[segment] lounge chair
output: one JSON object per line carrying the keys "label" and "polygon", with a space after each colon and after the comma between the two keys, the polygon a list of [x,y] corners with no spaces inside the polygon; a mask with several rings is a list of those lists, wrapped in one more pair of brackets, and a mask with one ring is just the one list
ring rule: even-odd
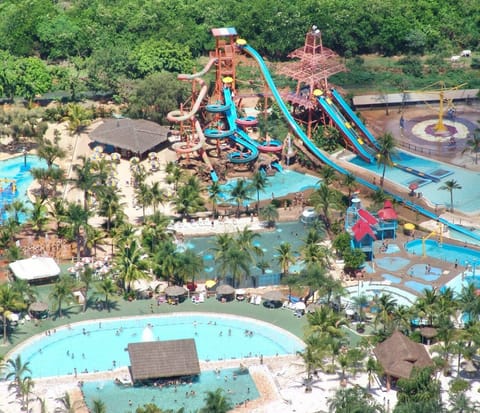
{"label": "lounge chair", "polygon": [[255,303],[253,304],[260,305],[262,301],[262,297],[260,296],[256,296],[255,301]]}
{"label": "lounge chair", "polygon": [[252,295],[250,298],[249,302],[252,304],[256,304],[256,297],[257,297],[256,295]]}
{"label": "lounge chair", "polygon": [[198,296],[197,301],[197,303],[204,303],[205,301],[205,297],[204,293],[200,293]]}

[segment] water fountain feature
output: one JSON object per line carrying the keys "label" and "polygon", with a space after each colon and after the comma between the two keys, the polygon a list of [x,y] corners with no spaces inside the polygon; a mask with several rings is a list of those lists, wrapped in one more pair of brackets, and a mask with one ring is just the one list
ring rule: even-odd
{"label": "water fountain feature", "polygon": [[141,336],[142,342],[148,342],[155,341],[155,338],[152,327],[149,325],[147,325],[144,329],[142,333],[142,338]]}

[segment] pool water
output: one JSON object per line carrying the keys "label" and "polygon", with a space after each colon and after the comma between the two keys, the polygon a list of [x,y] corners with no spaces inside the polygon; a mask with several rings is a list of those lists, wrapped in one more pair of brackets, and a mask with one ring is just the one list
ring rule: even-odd
{"label": "pool water", "polygon": [[397,271],[408,265],[410,262],[410,260],[405,258],[397,257],[381,257],[383,258],[379,258],[375,259],[375,262],[378,267],[389,270],[393,271]]}
{"label": "pool water", "polygon": [[[139,317],[114,320],[106,320],[77,323],[60,329],[48,336],[38,336],[16,349],[14,354],[21,354],[23,363],[29,362],[33,377],[43,377],[67,375],[84,372],[106,371],[131,364],[126,349],[129,343],[153,340],[169,340],[187,338],[194,338],[200,360],[214,360],[237,359],[249,357],[270,356],[278,354],[292,354],[303,348],[303,344],[298,338],[287,332],[272,325],[248,318],[206,314],[184,315],[178,315]],[[254,333],[249,337],[243,333],[248,329]],[[144,338],[147,331],[149,338]]]}
{"label": "pool water", "polygon": [[[444,185],[445,181],[454,179],[463,189],[454,191],[454,208],[460,212],[469,213],[475,212],[480,210],[480,187],[478,183],[479,172],[472,171],[407,153],[403,151],[398,151],[398,158],[393,160],[400,164],[437,177],[441,180],[439,182],[427,181],[422,183],[421,190],[422,196],[426,198],[434,205],[445,206],[450,207],[450,191],[438,189]],[[414,181],[418,180],[419,177],[394,167],[387,167],[385,175],[385,178],[405,187],[405,196],[407,197],[409,191],[408,186]],[[382,169],[376,164],[369,164],[357,156],[349,161],[354,164],[377,174],[382,174]]]}
{"label": "pool water", "polygon": [[169,410],[176,411],[184,407],[185,413],[196,412],[205,405],[204,399],[207,391],[214,391],[218,388],[224,389],[224,394],[234,406],[247,400],[253,400],[259,397],[259,393],[249,373],[242,373],[237,369],[224,369],[219,372],[209,371],[202,372],[192,383],[173,386],[156,387],[152,386],[119,386],[110,381],[85,382],[82,389],[88,408],[93,409],[93,400],[100,399],[106,404],[106,412],[135,412],[137,408],[149,403],[154,403],[164,411]]}
{"label": "pool water", "polygon": [[411,277],[419,278],[425,281],[436,281],[440,277],[442,273],[442,268],[432,267],[428,269],[425,265],[421,264],[416,264],[409,268],[408,273]]}
{"label": "pool water", "polygon": [[[320,186],[320,178],[312,175],[300,173],[292,170],[284,170],[275,174],[275,175],[267,177],[267,184],[264,190],[259,192],[259,196],[260,200],[266,200],[274,198],[283,197],[289,194],[299,192],[310,189],[314,189]],[[222,199],[228,201],[230,197],[230,192],[235,186],[238,179],[229,179],[224,185],[221,185],[222,195],[223,193]],[[256,190],[253,190],[250,196],[253,199],[249,202],[245,202],[245,206],[256,202],[257,198]],[[252,182],[246,179],[247,186]]]}
{"label": "pool water", "polygon": [[410,241],[405,244],[405,249],[408,253],[419,256],[423,254],[423,243],[425,243],[425,255],[434,258],[448,262],[453,263],[457,261],[459,265],[463,266],[472,265],[476,265],[476,263],[480,263],[480,252],[469,248],[446,243],[440,243],[435,240],[422,240],[419,239]]}
{"label": "pool water", "polygon": [[369,299],[375,301],[375,297],[382,295],[383,293],[390,294],[396,301],[397,305],[405,305],[410,307],[416,300],[417,296],[398,287],[374,282],[361,282],[355,286],[349,286],[345,288],[347,293],[346,298],[350,300],[359,295],[365,295]]}
{"label": "pool water", "polygon": [[401,282],[401,279],[390,274],[382,274],[382,276],[385,280],[396,284]]}
{"label": "pool water", "polygon": [[[8,219],[9,213],[5,212],[5,208],[15,200],[20,200],[25,203],[29,203],[27,192],[33,181],[33,177],[29,171],[33,168],[47,168],[47,163],[42,159],[33,155],[27,155],[25,158],[23,155],[0,161],[0,211],[2,221]],[[19,213],[19,219],[23,224],[27,219],[27,213]],[[14,186],[15,191],[11,191],[13,187],[12,182],[14,182]]]}
{"label": "pool water", "polygon": [[423,294],[425,290],[431,290],[432,288],[432,286],[415,281],[407,281],[404,285],[414,290],[420,294]]}
{"label": "pool water", "polygon": [[[303,245],[303,239],[306,237],[309,227],[298,221],[299,222],[278,223],[275,231],[260,232],[254,239],[252,244],[262,250],[264,255],[258,259],[266,261],[270,266],[264,275],[259,268],[252,265],[250,269],[251,276],[255,278],[256,286],[261,286],[275,284],[279,283],[281,269],[277,261],[278,257],[276,249],[281,243],[288,242],[291,246],[295,256],[299,258],[299,251]],[[217,268],[215,260],[213,258],[216,236],[198,237],[186,239],[185,244],[187,247],[203,257],[204,262],[202,271],[199,275],[199,279],[206,279],[211,278]],[[291,273],[300,272],[303,267],[303,263],[299,261],[291,265],[290,269]],[[251,277],[244,286],[246,288],[254,285]]]}

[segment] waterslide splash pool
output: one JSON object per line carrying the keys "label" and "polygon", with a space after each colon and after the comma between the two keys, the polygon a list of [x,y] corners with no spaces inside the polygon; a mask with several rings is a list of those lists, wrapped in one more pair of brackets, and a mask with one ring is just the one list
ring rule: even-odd
{"label": "waterslide splash pool", "polygon": [[418,239],[407,242],[405,245],[405,249],[408,253],[419,256],[423,255],[423,244],[425,244],[425,255],[436,259],[451,263],[457,262],[458,264],[463,266],[474,265],[480,262],[480,251],[469,248],[446,243],[440,243],[435,240],[425,240]]}

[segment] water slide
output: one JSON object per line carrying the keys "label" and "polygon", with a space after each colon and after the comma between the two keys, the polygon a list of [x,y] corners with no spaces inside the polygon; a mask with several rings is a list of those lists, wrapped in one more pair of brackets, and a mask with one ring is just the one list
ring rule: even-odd
{"label": "water slide", "polygon": [[339,92],[334,89],[331,89],[332,95],[335,101],[347,115],[351,120],[359,129],[362,133],[375,148],[379,149],[380,145],[379,144],[373,135],[344,99]]}
{"label": "water slide", "polygon": [[[346,175],[351,172],[333,162],[328,155],[327,155],[313,144],[299,125],[298,125],[283,101],[275,85],[267,67],[261,56],[251,46],[247,45],[240,45],[244,51],[254,58],[259,66],[263,76],[271,91],[274,98],[293,133],[297,136],[310,151],[314,155],[325,164],[333,168],[341,174]],[[395,194],[385,191],[389,195],[398,202],[423,215],[430,219],[435,220],[445,225],[451,229],[476,240],[480,242],[480,235],[440,217],[426,209],[418,205]],[[360,184],[374,191],[382,189],[366,180],[360,177],[355,176],[356,181]]]}
{"label": "water slide", "polygon": [[[343,98],[335,89],[332,89],[332,95],[335,101],[352,122],[354,126],[358,128],[362,133],[365,137],[376,150],[380,149],[380,145],[373,135],[368,129]],[[441,180],[437,177],[429,174],[401,164],[393,161],[393,166],[406,172],[423,178],[428,179],[434,182],[438,182]],[[369,149],[369,153],[372,153],[372,149]],[[333,104],[330,106],[335,107]]]}
{"label": "water slide", "polygon": [[375,150],[367,145],[365,143],[358,135],[352,127],[352,126],[344,117],[338,109],[329,98],[325,98],[324,96],[318,96],[318,102],[322,108],[328,115],[337,128],[341,131],[349,143],[354,146],[358,154],[366,161],[370,163],[376,163]]}
{"label": "water slide", "polygon": [[171,122],[178,123],[194,119],[194,124],[197,139],[193,142],[178,142],[173,144],[172,148],[175,152],[184,154],[186,153],[199,152],[202,158],[209,168],[211,177],[214,182],[218,181],[218,178],[208,157],[204,148],[206,141],[205,136],[198,121],[195,116],[198,111],[203,100],[207,94],[208,86],[202,78],[211,68],[216,63],[216,58],[212,58],[202,70],[202,71],[192,74],[180,74],[177,78],[184,81],[195,81],[199,83],[200,87],[200,91],[197,98],[194,103],[191,110],[187,112],[179,110],[170,111],[167,115],[167,119]]}

